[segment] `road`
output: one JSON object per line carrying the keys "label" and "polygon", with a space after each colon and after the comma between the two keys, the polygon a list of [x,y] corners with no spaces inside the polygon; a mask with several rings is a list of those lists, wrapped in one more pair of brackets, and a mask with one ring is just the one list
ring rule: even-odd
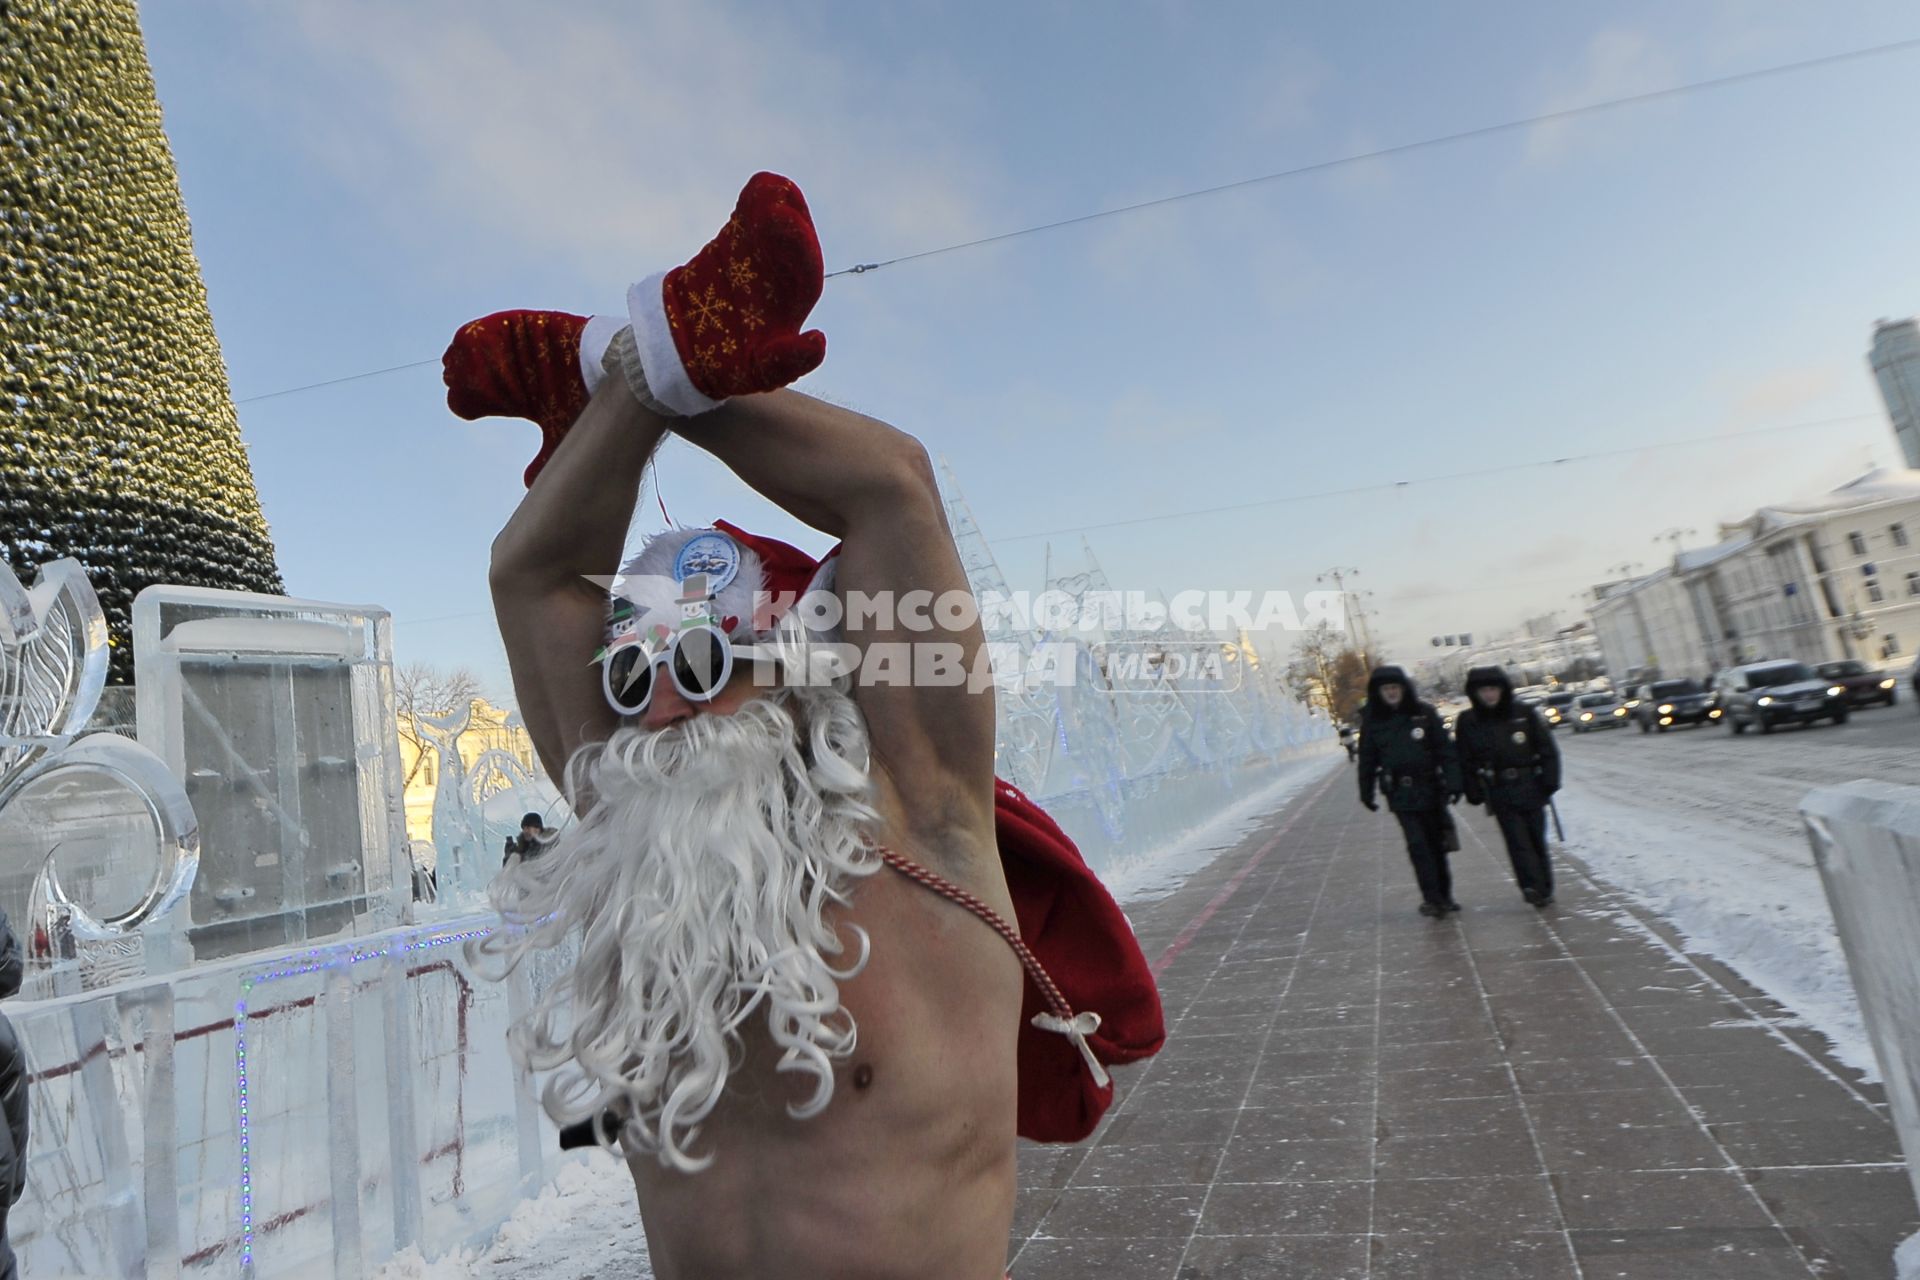
{"label": "road", "polygon": [[1764,736],[1752,728],[1738,737],[1719,725],[1644,734],[1634,727],[1575,735],[1569,730],[1556,731],[1568,772],[1594,797],[1637,808],[1704,816],[1761,834],[1785,838],[1804,851],[1805,844],[1796,806],[1810,789],[1865,778],[1920,786],[1920,712],[1910,697],[1893,707],[1856,710],[1843,727],[1823,722],[1811,727],[1783,728]]}
{"label": "road", "polygon": [[1829,1038],[1839,1059],[1871,1074],[1875,1066],[1826,897],[1797,811],[1809,790],[1864,778],[1920,786],[1920,713],[1909,698],[1893,707],[1856,711],[1842,728],[1827,724],[1737,736],[1718,726],[1643,735],[1634,727],[1580,735],[1559,731],[1566,787],[1560,798],[1568,853],[1671,923],[1693,950],[1718,957]]}

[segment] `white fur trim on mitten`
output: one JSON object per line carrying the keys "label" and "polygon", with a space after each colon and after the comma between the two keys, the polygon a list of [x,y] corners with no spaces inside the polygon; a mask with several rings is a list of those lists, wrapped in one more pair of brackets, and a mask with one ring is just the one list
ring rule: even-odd
{"label": "white fur trim on mitten", "polygon": [[607,350],[613,339],[626,322],[619,316],[594,315],[589,317],[581,332],[578,356],[582,378],[590,397],[606,373],[604,361]]}
{"label": "white fur trim on mitten", "polygon": [[712,410],[722,403],[701,393],[692,383],[678,353],[665,310],[663,292],[664,273],[659,273],[630,286],[627,299],[634,340],[649,390],[654,398],[677,414],[690,417]]}

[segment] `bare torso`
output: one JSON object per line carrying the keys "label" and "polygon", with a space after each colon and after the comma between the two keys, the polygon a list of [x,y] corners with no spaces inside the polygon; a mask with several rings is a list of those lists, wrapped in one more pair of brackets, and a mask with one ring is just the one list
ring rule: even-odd
{"label": "bare torso", "polygon": [[[712,1166],[692,1176],[667,1170],[649,1153],[630,1157],[655,1275],[664,1280],[999,1280],[1003,1273],[1015,1195],[1016,1045],[1023,980],[1019,963],[1005,943],[981,921],[907,878],[885,868],[859,884],[840,922],[867,929],[873,950],[866,971],[842,986],[842,998],[858,1027],[858,1048],[838,1069],[832,1103],[819,1117],[795,1121],[785,1108],[805,1091],[773,1070],[776,1057],[759,1023],[694,1151],[715,1156]],[[967,885],[1010,921],[1012,906],[996,876],[995,885]]]}

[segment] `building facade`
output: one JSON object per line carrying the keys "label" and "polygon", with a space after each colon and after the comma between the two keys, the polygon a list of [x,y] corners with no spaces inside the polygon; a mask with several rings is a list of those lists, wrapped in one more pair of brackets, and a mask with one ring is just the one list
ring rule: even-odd
{"label": "building facade", "polygon": [[1898,321],[1881,321],[1876,325],[1869,360],[1883,397],[1907,468],[1920,469],[1920,324],[1910,318]]}
{"label": "building facade", "polygon": [[[400,764],[407,840],[431,848],[436,800],[443,788],[450,786],[466,790],[466,804],[480,805],[490,794],[531,781],[541,783],[545,777],[529,735],[515,714],[493,706],[483,699],[473,699],[466,722],[455,733],[402,712],[398,717]],[[459,759],[459,773],[451,779],[443,776],[455,752]]]}
{"label": "building facade", "polygon": [[1877,470],[1814,500],[1765,507],[1746,520],[1723,528],[1717,546],[1679,553],[1672,565],[1643,577],[1598,587],[1591,615],[1611,672],[1704,677],[1725,666],[1774,658],[1812,662],[1856,658],[1883,668],[1905,666],[1920,645],[1920,469]]}

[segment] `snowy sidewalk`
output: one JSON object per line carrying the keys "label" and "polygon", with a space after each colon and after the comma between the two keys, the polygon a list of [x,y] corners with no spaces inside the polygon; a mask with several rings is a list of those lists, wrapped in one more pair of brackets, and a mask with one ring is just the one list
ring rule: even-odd
{"label": "snowy sidewalk", "polygon": [[1165,900],[1136,913],[1148,957],[1160,957],[1171,1035],[1159,1058],[1122,1076],[1123,1097],[1095,1139],[1074,1149],[1023,1148],[1014,1272],[1047,1280],[1267,1278],[1619,1278],[1884,1280],[1895,1245],[1920,1224],[1880,1091],[1831,1059],[1785,1012],[1719,965],[1689,961],[1568,859],[1558,860],[1558,906],[1540,913],[1520,902],[1491,823],[1473,810],[1453,865],[1463,915],[1443,923],[1421,918],[1396,823],[1358,808],[1344,770]]}
{"label": "snowy sidewalk", "polygon": [[[1171,1038],[1158,1059],[1119,1073],[1121,1098],[1096,1137],[1074,1148],[1025,1146],[1012,1252],[1020,1280],[1721,1280],[1886,1280],[1896,1243],[1920,1225],[1879,1089],[1833,1059],[1821,1037],[1717,962],[1681,955],[1667,930],[1563,856],[1556,859],[1559,905],[1540,913],[1520,902],[1491,822],[1470,810],[1453,870],[1463,915],[1442,923],[1422,918],[1396,823],[1358,808],[1344,763],[1165,899],[1130,908],[1148,956],[1160,963]],[[644,1280],[649,1274],[629,1176],[614,1159],[595,1153],[518,1211],[486,1248],[425,1263],[412,1254],[387,1265],[382,1280]],[[1646,830],[1647,858],[1672,841]]]}

